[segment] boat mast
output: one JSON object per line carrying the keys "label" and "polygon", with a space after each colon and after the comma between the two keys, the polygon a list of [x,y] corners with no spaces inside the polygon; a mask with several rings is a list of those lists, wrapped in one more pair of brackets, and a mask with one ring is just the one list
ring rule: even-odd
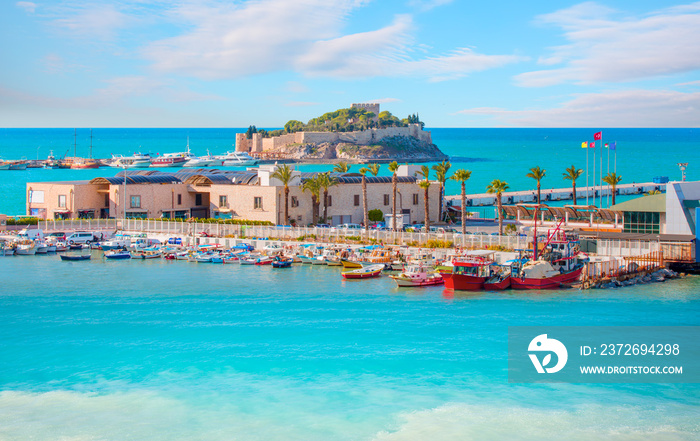
{"label": "boat mast", "polygon": [[89,158],[92,159],[92,141],[93,137],[92,133],[92,129],[90,129],[90,143]]}

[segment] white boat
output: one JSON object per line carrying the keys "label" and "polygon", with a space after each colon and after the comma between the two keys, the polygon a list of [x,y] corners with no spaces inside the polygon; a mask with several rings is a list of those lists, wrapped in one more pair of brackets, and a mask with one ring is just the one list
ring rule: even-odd
{"label": "white boat", "polygon": [[29,241],[25,240],[18,243],[15,250],[15,254],[20,255],[36,255],[36,243],[33,241]]}
{"label": "white boat", "polygon": [[197,157],[192,155],[189,160],[185,162],[184,167],[194,167],[192,168],[201,167],[207,167],[217,165],[221,165],[222,161],[216,157],[209,154],[209,151],[207,151],[207,156],[201,156]]}
{"label": "white boat", "polygon": [[100,246],[103,251],[107,251],[117,249],[128,248],[131,244],[131,236],[122,234],[117,234],[112,238],[106,241],[102,242]]}
{"label": "white boat", "polygon": [[438,273],[436,273],[421,265],[408,265],[399,275],[393,276],[395,275],[390,276],[397,284],[398,287],[417,287],[438,285],[444,283],[443,277]]}
{"label": "white boat", "polygon": [[134,153],[132,156],[112,155],[112,162],[108,165],[115,168],[146,168],[150,167],[152,157],[148,154]]}
{"label": "white boat", "polygon": [[247,152],[237,152],[227,152],[225,155],[217,157],[222,161],[222,166],[252,166],[257,164],[258,162],[255,158],[251,157]]}
{"label": "white boat", "polygon": [[43,241],[37,241],[36,244],[36,249],[35,253],[38,254],[47,254],[48,252],[49,247],[47,243]]}

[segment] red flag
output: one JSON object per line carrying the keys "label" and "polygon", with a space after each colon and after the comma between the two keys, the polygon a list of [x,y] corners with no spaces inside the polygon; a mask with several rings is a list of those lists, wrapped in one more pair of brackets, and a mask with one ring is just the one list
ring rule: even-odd
{"label": "red flag", "polygon": [[589,142],[589,148],[595,148],[595,142]]}
{"label": "red flag", "polygon": [[594,134],[594,140],[602,140],[602,132],[598,132]]}

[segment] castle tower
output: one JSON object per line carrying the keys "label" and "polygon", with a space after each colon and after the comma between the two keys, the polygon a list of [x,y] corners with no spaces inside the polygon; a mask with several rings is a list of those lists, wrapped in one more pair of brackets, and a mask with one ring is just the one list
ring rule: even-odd
{"label": "castle tower", "polygon": [[377,122],[378,120],[378,116],[380,112],[380,104],[378,103],[353,103],[350,108],[355,108],[364,109],[375,114],[374,115],[373,121]]}

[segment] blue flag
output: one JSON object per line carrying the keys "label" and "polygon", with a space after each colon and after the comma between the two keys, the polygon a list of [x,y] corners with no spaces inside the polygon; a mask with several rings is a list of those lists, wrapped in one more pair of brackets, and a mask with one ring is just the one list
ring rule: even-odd
{"label": "blue flag", "polygon": [[616,142],[612,142],[610,145],[610,150],[616,150]]}

